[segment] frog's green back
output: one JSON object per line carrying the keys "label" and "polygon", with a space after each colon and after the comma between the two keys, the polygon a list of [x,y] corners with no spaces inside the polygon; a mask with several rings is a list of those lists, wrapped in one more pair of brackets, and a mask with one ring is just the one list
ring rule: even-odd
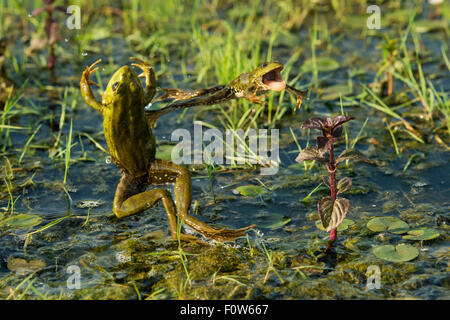
{"label": "frog's green back", "polygon": [[134,72],[127,66],[122,66],[113,76],[109,82],[103,98],[104,112],[104,132],[110,154],[115,163],[127,174],[137,177],[141,176],[147,173],[150,163],[154,160],[155,154],[155,139],[145,116],[144,109],[144,93],[141,82]]}

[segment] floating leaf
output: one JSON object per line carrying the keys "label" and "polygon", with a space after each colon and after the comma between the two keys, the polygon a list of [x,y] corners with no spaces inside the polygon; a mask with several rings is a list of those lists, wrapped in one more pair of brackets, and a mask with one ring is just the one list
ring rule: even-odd
{"label": "floating leaf", "polygon": [[42,269],[46,266],[46,263],[41,259],[35,259],[28,262],[24,259],[18,258],[10,258],[7,263],[7,267],[9,270],[14,272],[19,275],[24,275],[41,270]]}
{"label": "floating leaf", "polygon": [[356,149],[347,149],[342,152],[336,159],[336,164],[348,160],[354,160],[366,162],[372,164],[374,164],[374,162],[370,160],[359,151]]}
{"label": "floating leaf", "polygon": [[387,230],[392,233],[399,234],[405,233],[409,229],[409,225],[405,222],[395,217],[386,216],[388,217],[377,217],[370,220],[367,224],[367,228],[372,231],[377,232],[382,232]]}
{"label": "floating leaf", "polygon": [[323,153],[319,148],[315,147],[307,147],[301,151],[295,160],[300,163],[304,161],[310,161],[315,160],[321,163],[328,163],[328,158],[324,157]]}
{"label": "floating leaf", "polygon": [[376,247],[373,250],[374,255],[379,258],[385,260],[393,262],[404,262],[409,261],[415,259],[419,254],[419,250],[414,247],[410,245],[406,244],[400,244],[395,247],[392,245],[384,245]]}
{"label": "floating leaf", "polygon": [[318,202],[318,208],[319,216],[324,227],[326,231],[330,231],[336,228],[341,224],[345,217],[348,211],[350,204],[348,200],[344,198],[339,198],[334,201],[330,196],[323,198]]}
{"label": "floating leaf", "polygon": [[0,222],[0,227],[6,226],[7,228],[12,230],[29,228],[30,227],[40,224],[43,218],[37,215],[27,214],[16,214],[14,215],[9,217],[1,221]]}
{"label": "floating leaf", "polygon": [[337,184],[337,188],[338,194],[343,193],[351,188],[352,184],[352,180],[348,177],[347,177],[340,179]]}
{"label": "floating leaf", "polygon": [[262,186],[258,185],[243,185],[245,186],[240,186],[235,189],[235,191],[242,195],[250,197],[253,197],[264,194],[268,192],[267,189]]}
{"label": "floating leaf", "polygon": [[[354,224],[355,223],[353,220],[349,219],[344,219],[340,225],[338,226],[337,231],[339,231],[340,232],[345,230],[349,228],[348,227]],[[321,221],[317,220],[315,224],[317,228],[323,231],[326,231]]]}
{"label": "floating leaf", "polygon": [[[317,58],[316,59],[316,67],[318,72],[328,72],[332,71],[337,70],[340,66],[339,62],[331,58],[327,57],[319,57]],[[315,67],[312,59],[309,59],[305,60],[301,68],[301,72],[308,73],[314,71]]]}
{"label": "floating leaf", "polygon": [[403,239],[412,240],[422,241],[425,240],[430,240],[439,237],[440,233],[436,230],[431,228],[422,228],[418,229],[410,230],[407,232],[408,234],[403,236]]}
{"label": "floating leaf", "polygon": [[285,217],[286,216],[279,214],[275,214],[277,215],[270,215],[267,220],[264,224],[260,225],[260,227],[275,230],[280,228],[284,226],[290,222],[291,220],[291,218]]}

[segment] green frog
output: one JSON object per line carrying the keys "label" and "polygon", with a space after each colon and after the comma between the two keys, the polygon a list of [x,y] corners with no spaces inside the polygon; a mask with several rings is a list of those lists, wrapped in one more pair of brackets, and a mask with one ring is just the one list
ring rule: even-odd
{"label": "green frog", "polygon": [[[286,85],[279,74],[282,66],[279,62],[268,63],[247,74],[242,75],[227,85],[217,86],[207,89],[182,91],[178,89],[165,90],[165,98],[176,100],[167,107],[156,111],[145,111],[145,107],[152,101],[156,93],[156,78],[152,67],[145,61],[132,57],[133,65],[143,72],[138,75],[128,66],[122,66],[110,79],[101,101],[97,100],[90,85],[99,86],[89,78],[98,69],[97,65],[101,60],[96,61],[83,72],[80,84],[81,93],[87,104],[103,114],[104,134],[112,160],[122,170],[122,176],[116,189],[113,205],[113,212],[117,217],[121,218],[144,211],[161,201],[166,211],[172,238],[188,241],[197,241],[196,237],[178,231],[178,218],[185,224],[206,237],[219,241],[232,241],[241,236],[255,225],[233,230],[211,227],[190,215],[189,210],[192,198],[192,189],[190,173],[186,168],[168,161],[155,158],[156,146],[151,124],[161,115],[174,110],[199,105],[209,105],[240,97],[244,97],[254,101],[258,100],[257,95],[263,91],[272,90],[279,91],[284,89]],[[149,185],[167,184],[174,183],[175,203],[166,188],[146,190]],[[146,78],[144,87],[139,78]]]}
{"label": "green frog", "polygon": [[152,101],[153,102],[170,99],[173,100],[171,104],[159,110],[147,110],[146,114],[151,124],[155,123],[160,116],[179,109],[204,105],[211,105],[221,103],[231,99],[244,98],[253,103],[261,104],[261,93],[268,91],[282,91],[285,89],[296,98],[296,105],[294,111],[301,106],[303,100],[307,95],[309,89],[303,91],[296,89],[285,82],[280,73],[284,66],[279,62],[266,62],[259,67],[249,73],[242,74],[228,84],[216,86],[207,89],[187,90],[168,88],[161,88],[165,93]]}

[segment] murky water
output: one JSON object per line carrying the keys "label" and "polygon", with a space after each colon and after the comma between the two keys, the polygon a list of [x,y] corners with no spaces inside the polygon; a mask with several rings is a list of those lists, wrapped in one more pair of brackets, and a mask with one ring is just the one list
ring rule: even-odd
{"label": "murky water", "polygon": [[[338,177],[350,176],[354,182],[347,196],[351,204],[348,216],[355,223],[338,234],[335,256],[324,256],[328,234],[315,227],[317,202],[327,191],[322,187],[305,202],[300,201],[320,184],[327,170],[316,166],[309,170],[294,161],[299,151],[291,134],[292,129],[302,147],[316,138],[300,130],[300,122],[314,116],[331,116],[340,113],[339,99],[325,102],[314,89],[307,109],[286,114],[277,125],[280,136],[280,169],[276,175],[262,176],[258,170],[227,170],[213,173],[213,183],[218,209],[213,205],[208,176],[204,167],[193,169],[193,206],[198,218],[216,226],[236,228],[256,223],[256,228],[235,243],[211,246],[187,244],[182,247],[187,259],[184,268],[177,242],[170,240],[164,207],[159,205],[142,213],[119,220],[112,214],[112,201],[121,173],[105,154],[90,142],[85,132],[106,148],[102,130],[102,117],[84,103],[76,88],[81,69],[103,55],[90,54],[79,58],[80,63],[58,65],[58,99],[36,88],[32,79],[19,105],[32,107],[41,114],[26,112],[15,116],[11,124],[27,127],[31,122],[33,130],[42,124],[20,166],[18,160],[31,133],[11,132],[12,144],[3,155],[19,170],[14,171],[14,212],[42,216],[41,224],[26,229],[10,230],[4,227],[0,232],[0,298],[5,299],[33,270],[32,261],[40,261],[39,270],[32,275],[33,287],[48,298],[135,299],[149,297],[160,299],[190,298],[195,299],[361,299],[417,298],[426,299],[449,299],[448,246],[450,155],[441,145],[430,143],[421,144],[402,135],[398,142],[403,152],[397,156],[391,138],[382,121],[384,115],[363,105],[345,106],[344,111],[356,117],[347,127],[350,138],[355,138],[365,120],[369,119],[356,147],[378,165],[354,164],[338,169]],[[375,37],[363,40],[355,35],[345,35],[333,49],[333,54],[343,66],[319,86],[342,83],[350,69],[365,67],[366,72],[352,77],[355,88],[373,79],[380,53],[373,50],[381,40]],[[50,158],[48,149],[57,134],[63,88],[68,85],[75,87],[67,93],[69,103],[76,101],[76,109],[67,111],[73,124],[73,146],[66,190],[62,183],[65,172],[64,158]],[[374,234],[365,225],[373,216],[397,216],[411,226],[438,229],[440,237],[423,242],[406,240],[400,235],[387,232]],[[219,125],[220,112],[191,110],[181,117],[181,112],[163,116],[154,132],[159,143],[169,142],[172,131],[178,127],[193,131],[194,118]],[[394,263],[378,259],[371,251],[376,245],[407,243],[419,248],[419,257],[407,262]],[[438,58],[426,64],[424,73],[436,75],[434,84],[444,92],[450,89],[450,78]],[[249,184],[260,185],[258,179],[271,190],[257,197],[245,197],[234,191],[236,187]],[[440,52],[440,34],[422,34],[423,44],[439,58]],[[381,281],[379,289],[367,290],[370,266],[379,267]],[[20,81],[35,74],[41,83],[50,83],[48,75],[28,65],[25,74],[15,79]],[[112,57],[118,65],[124,64],[132,53],[121,49]],[[64,216],[60,222],[27,238],[28,233]],[[7,189],[3,188],[0,206],[5,208],[11,205]],[[274,57],[281,61],[287,60],[286,50],[274,48]],[[308,83],[312,74],[303,74],[297,85]],[[104,84],[113,70],[100,70]],[[65,123],[63,139],[68,135],[70,124]],[[165,67],[176,70],[178,65],[172,61]],[[25,298],[40,298],[30,290]],[[403,170],[414,153],[419,155]],[[182,87],[199,86],[194,83],[183,83]],[[122,41],[115,40],[113,46],[121,47]],[[343,151],[345,142],[336,147]],[[17,267],[18,258],[24,264]],[[20,46],[11,49],[19,51]]]}

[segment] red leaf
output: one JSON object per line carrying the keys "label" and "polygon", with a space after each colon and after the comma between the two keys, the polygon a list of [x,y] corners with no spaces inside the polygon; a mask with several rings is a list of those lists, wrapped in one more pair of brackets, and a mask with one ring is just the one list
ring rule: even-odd
{"label": "red leaf", "polygon": [[350,117],[343,115],[339,115],[333,119],[333,128],[335,128],[341,125],[346,122],[350,121],[350,120],[354,119],[354,117]]}
{"label": "red leaf", "polygon": [[314,129],[321,130],[323,129],[324,119],[320,118],[316,117],[318,118],[313,118],[309,119],[303,123],[302,122],[301,129]]}

